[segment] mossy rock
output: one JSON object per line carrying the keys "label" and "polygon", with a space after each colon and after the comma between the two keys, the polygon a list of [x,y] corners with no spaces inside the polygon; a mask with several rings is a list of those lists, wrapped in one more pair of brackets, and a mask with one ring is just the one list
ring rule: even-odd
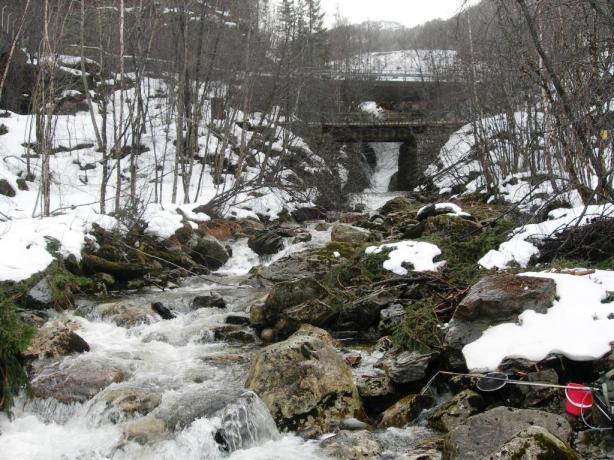
{"label": "mossy rock", "polygon": [[482,226],[475,222],[465,219],[461,217],[445,215],[439,215],[431,217],[426,220],[423,235],[439,235],[462,241],[467,241],[474,238],[482,233]]}
{"label": "mossy rock", "polygon": [[379,211],[381,214],[386,215],[394,212],[407,211],[411,209],[412,205],[411,201],[408,198],[401,196],[392,199],[385,203]]}
{"label": "mossy rock", "polygon": [[93,274],[101,272],[113,275],[117,280],[126,281],[142,277],[149,272],[147,267],[139,264],[131,263],[113,262],[97,256],[89,254],[85,254],[82,261],[82,265],[85,273],[89,274]]}

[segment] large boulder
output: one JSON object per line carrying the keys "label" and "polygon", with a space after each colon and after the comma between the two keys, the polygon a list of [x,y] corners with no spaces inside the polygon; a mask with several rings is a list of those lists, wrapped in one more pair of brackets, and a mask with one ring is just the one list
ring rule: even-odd
{"label": "large boulder", "polygon": [[[330,431],[345,419],[356,415],[361,409],[359,396],[352,379],[351,370],[337,350],[326,342],[317,337],[314,328],[310,328],[310,335],[305,335],[301,329],[285,341],[271,345],[259,351],[253,360],[245,386],[256,393],[266,404],[278,427],[284,431],[297,431],[309,436],[317,436]],[[327,337],[326,331],[319,331],[320,336]]]}
{"label": "large boulder", "polygon": [[321,300],[315,299],[310,299],[300,304],[282,311],[280,318],[276,323],[275,328],[281,336],[287,336],[299,329],[302,324],[308,324],[319,327],[327,326],[331,323],[338,313],[338,309]]}
{"label": "large boulder", "polygon": [[483,278],[471,288],[468,294],[459,305],[454,314],[454,319],[468,321],[489,319],[497,322],[514,321],[519,314],[526,310],[533,310],[539,313],[544,313],[551,307],[556,295],[556,283],[551,279],[505,274],[497,274]]}
{"label": "large boulder", "polygon": [[214,237],[210,235],[199,237],[197,244],[192,250],[195,255],[194,258],[212,270],[218,269],[222,266],[229,260],[230,256],[226,248]]}
{"label": "large boulder", "polygon": [[334,241],[346,243],[364,243],[369,241],[371,237],[371,232],[368,230],[350,225],[341,223],[338,223],[333,225],[331,232],[331,240]]}
{"label": "large boulder", "polygon": [[579,460],[580,456],[567,444],[542,427],[536,426],[530,426],[519,433],[495,452],[490,458],[495,458],[499,460],[522,460],[545,459],[568,460]]}
{"label": "large boulder", "polygon": [[[313,278],[301,278],[296,280],[279,283],[275,285],[263,303],[255,303],[250,309],[250,321],[253,326],[262,328],[275,325],[280,318],[283,311],[287,310],[307,302],[311,302],[322,299],[328,295],[328,291],[323,285]],[[307,306],[303,311],[295,311],[297,318],[308,310]],[[319,317],[322,313],[319,309],[315,308],[311,311]]]}
{"label": "large boulder", "polygon": [[[444,456],[450,460],[461,459],[499,458],[493,456],[498,452],[509,442],[530,427],[539,427],[563,441],[568,441],[572,432],[569,422],[562,416],[537,410],[525,409],[513,409],[505,407],[497,407],[486,412],[470,417],[463,423],[452,430],[446,439],[445,445]],[[524,457],[517,458],[541,458],[539,457]]]}
{"label": "large boulder", "polygon": [[84,355],[82,359],[68,360],[52,363],[35,372],[35,376],[31,382],[32,395],[39,398],[53,398],[61,402],[68,404],[75,402],[83,403],[96,395],[99,391],[113,383],[117,383],[125,380],[125,374],[123,369],[110,360],[101,358],[94,358]]}
{"label": "large boulder", "polygon": [[266,255],[272,255],[277,253],[283,249],[284,245],[283,238],[276,232],[268,230],[262,230],[256,232],[248,241],[248,246],[257,254],[261,256]]}
{"label": "large boulder", "polygon": [[454,367],[461,368],[465,365],[462,355],[462,347],[478,339],[487,328],[506,322],[517,320],[519,314],[526,310],[534,310],[539,313],[544,313],[551,307],[556,296],[556,283],[551,279],[503,274],[498,274],[485,277],[472,287],[467,295],[459,305],[446,329],[446,342],[449,348],[450,362]]}
{"label": "large boulder", "polygon": [[383,215],[387,215],[393,213],[405,211],[410,211],[412,204],[409,198],[403,196],[399,196],[392,199],[388,201],[380,208],[379,213]]}

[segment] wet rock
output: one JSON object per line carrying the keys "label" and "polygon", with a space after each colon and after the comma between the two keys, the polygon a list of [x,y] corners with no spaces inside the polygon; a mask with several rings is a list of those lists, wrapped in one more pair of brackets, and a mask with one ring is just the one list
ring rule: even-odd
{"label": "wet rock", "polygon": [[53,308],[54,305],[53,292],[46,277],[44,277],[28,292],[24,300],[23,304],[26,308],[43,310]]}
{"label": "wet rock", "polygon": [[376,398],[388,396],[394,393],[394,388],[388,375],[382,370],[377,368],[362,372],[355,373],[355,382],[359,393],[362,398]]}
{"label": "wet rock", "polygon": [[310,436],[317,436],[327,432],[347,418],[352,417],[360,410],[360,400],[352,379],[351,371],[337,350],[314,335],[328,336],[327,332],[311,328],[312,336],[304,335],[305,331],[301,330],[285,341],[271,345],[259,351],[253,360],[245,386],[259,395],[266,405],[281,430],[302,432]]}
{"label": "wet rock", "polygon": [[330,230],[331,227],[330,224],[328,224],[324,222],[320,222],[313,228],[317,231],[326,231]]}
{"label": "wet rock", "polygon": [[567,444],[542,427],[536,426],[531,426],[520,432],[491,455],[491,458],[503,460],[521,460],[544,459],[569,460],[579,460],[580,456]]}
{"label": "wet rock", "polygon": [[421,380],[426,376],[426,372],[430,364],[436,360],[439,356],[438,352],[420,353],[416,351],[405,351],[395,356],[387,358],[383,361],[382,365],[392,381],[398,384],[404,384],[414,382]]}
{"label": "wet rock", "polygon": [[127,424],[124,429],[124,440],[135,442],[142,445],[146,445],[169,438],[170,437],[170,433],[164,421],[150,415],[151,416],[142,417]]}
{"label": "wet rock", "polygon": [[260,336],[262,341],[266,343],[271,343],[275,341],[277,337],[277,333],[275,329],[271,328],[266,328],[261,331],[261,332]]}
{"label": "wet rock", "polygon": [[226,308],[226,302],[221,295],[214,293],[208,294],[210,295],[197,296],[193,299],[191,307],[194,310],[204,308],[217,308],[222,309]]}
{"label": "wet rock", "polygon": [[220,341],[235,343],[253,343],[257,340],[253,332],[245,329],[240,326],[236,325],[225,325],[223,326],[219,326],[213,329],[214,339]]}
{"label": "wet rock", "polygon": [[459,305],[454,314],[454,319],[468,321],[491,319],[501,322],[513,320],[521,313],[526,310],[533,310],[539,313],[545,313],[551,307],[556,295],[556,283],[551,279],[512,275],[508,274],[498,274],[485,277],[472,287],[467,295]]}
{"label": "wet rock", "polygon": [[334,241],[348,243],[364,243],[369,241],[371,237],[371,232],[367,230],[361,228],[346,224],[342,224],[338,223],[333,225],[331,233],[331,240]]}
{"label": "wet rock", "polygon": [[173,395],[166,395],[159,407],[150,414],[163,421],[168,429],[173,430],[177,430],[182,429],[188,426],[195,420],[205,417],[211,417],[219,411],[223,409],[229,404],[238,400],[243,393],[242,388],[234,387],[231,381],[225,388],[208,388],[198,387],[188,391],[179,392]]}
{"label": "wet rock", "polygon": [[347,418],[342,422],[340,426],[342,430],[364,430],[368,428],[369,426],[368,424],[359,420],[355,418]]}
{"label": "wet rock", "polygon": [[281,336],[287,336],[298,330],[302,324],[310,324],[314,326],[321,327],[329,325],[335,318],[339,310],[322,301],[318,300],[308,300],[298,305],[287,309],[281,313],[280,318],[276,323],[275,328]]}
{"label": "wet rock", "polygon": [[246,392],[239,399],[223,409],[220,415],[220,428],[217,432],[215,438],[225,452],[233,452],[242,449],[247,449],[271,440],[278,440],[280,436],[274,421],[263,402],[252,392]]}
{"label": "wet rock", "polygon": [[152,310],[159,315],[162,319],[166,320],[170,320],[175,318],[176,316],[170,309],[160,302],[154,302],[151,306]]}
{"label": "wet rock", "polygon": [[360,353],[354,352],[352,353],[346,354],[344,358],[346,362],[350,367],[354,367],[358,366],[361,362],[362,360],[362,356]]}
{"label": "wet rock", "polygon": [[312,240],[312,237],[311,233],[307,232],[301,232],[297,233],[293,240],[293,244],[304,243],[308,242]]}
{"label": "wet rock", "polygon": [[193,254],[193,258],[212,270],[217,270],[229,260],[230,256],[225,246],[214,237],[210,235],[199,237],[197,244],[192,250]]}
{"label": "wet rock", "polygon": [[162,398],[161,393],[155,389],[135,386],[125,386],[115,387],[116,386],[107,388],[98,394],[92,404],[93,410],[97,408],[101,410],[100,416],[114,423],[118,423],[125,420],[147,415],[160,405]]}
{"label": "wet rock", "polygon": [[380,208],[379,213],[383,215],[387,215],[391,213],[404,211],[408,211],[412,208],[412,204],[408,197],[399,196],[392,199],[387,202]]}
{"label": "wet rock", "polygon": [[138,304],[130,302],[121,301],[117,302],[109,303],[99,305],[95,308],[103,319],[110,321],[121,327],[129,328],[141,324],[151,324],[160,320],[160,316],[153,311],[151,304]]}
{"label": "wet rock", "polygon": [[464,390],[457,394],[449,401],[440,406],[428,419],[428,425],[440,431],[447,432],[452,430],[465,421],[467,418],[480,412],[486,407],[486,403],[481,395],[471,390]]}
{"label": "wet rock", "polygon": [[303,207],[297,209],[290,214],[297,222],[302,223],[308,221],[319,220],[325,218],[325,214],[320,208],[316,207]]}
{"label": "wet rock", "polygon": [[0,179],[0,195],[3,195],[11,198],[16,196],[16,192],[15,191],[11,184],[5,179]]}
{"label": "wet rock", "polygon": [[255,233],[255,235],[249,238],[248,245],[255,253],[261,256],[275,254],[283,249],[284,245],[283,238],[275,232],[267,230],[263,230]]}
{"label": "wet rock", "polygon": [[225,320],[226,325],[227,324],[245,326],[245,325],[249,325],[250,323],[249,317],[240,315],[236,315],[232,314],[234,315],[228,315]]}
{"label": "wet rock", "polygon": [[25,323],[31,326],[38,328],[42,327],[48,320],[49,316],[46,312],[42,311],[22,310],[18,310],[20,319]]}
{"label": "wet rock", "polygon": [[361,431],[341,431],[334,436],[322,441],[320,445],[329,459],[330,458],[346,460],[363,460],[377,458],[383,453],[383,448],[380,442],[372,433],[363,430]]}
{"label": "wet rock", "polygon": [[34,396],[40,398],[53,398],[63,403],[84,402],[92,398],[102,389],[113,383],[117,383],[123,381],[125,377],[124,371],[118,365],[107,359],[84,356],[84,358],[53,363],[35,372],[35,376],[31,382],[31,388]]}
{"label": "wet rock", "polygon": [[272,326],[276,324],[284,310],[292,308],[305,302],[322,299],[328,295],[328,291],[323,285],[313,278],[300,278],[302,279],[279,283],[275,285],[263,303],[255,303],[250,309],[250,320],[252,325],[260,327]]}
{"label": "wet rock", "polygon": [[75,353],[81,353],[90,351],[90,347],[84,339],[74,332],[71,325],[63,324],[56,324],[44,328],[38,329],[35,336],[25,354],[28,358],[56,358],[66,356]]}
{"label": "wet rock", "polygon": [[381,335],[385,335],[392,334],[400,325],[404,321],[406,314],[405,308],[399,304],[395,304],[387,308],[382,309],[380,312],[380,321],[378,325],[378,330]]}
{"label": "wet rock", "polygon": [[423,410],[432,406],[434,402],[432,397],[428,395],[413,394],[405,397],[384,411],[378,424],[378,427],[383,428],[395,427],[402,428],[415,420]]}
{"label": "wet rock", "polygon": [[512,439],[523,431],[533,426],[542,428],[563,441],[568,441],[571,435],[571,428],[567,420],[561,416],[537,410],[523,409],[514,409],[503,407],[497,407],[486,412],[471,417],[451,431],[445,442],[444,456],[452,460],[474,458],[494,458],[493,455],[498,452]]}

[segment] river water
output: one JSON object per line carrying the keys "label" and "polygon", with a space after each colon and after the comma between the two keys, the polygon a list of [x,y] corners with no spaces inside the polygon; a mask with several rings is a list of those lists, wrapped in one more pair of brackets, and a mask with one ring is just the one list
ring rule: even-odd
{"label": "river water", "polygon": [[[228,315],[247,315],[251,303],[266,294],[265,290],[249,285],[247,273],[252,266],[269,263],[291,253],[324,245],[330,240],[330,231],[318,232],[311,226],[312,242],[287,246],[281,253],[267,259],[260,258],[248,248],[245,240],[233,243],[233,257],[217,274],[224,284],[209,283],[197,278],[185,280],[180,288],[170,291],[152,291],[113,301],[126,301],[144,305],[160,301],[177,315],[174,319],[123,327],[101,318],[95,301],[79,301],[77,311],[57,314],[54,319],[76,321],[79,325],[78,333],[92,347],[90,352],[63,358],[58,365],[69,366],[84,360],[109,364],[122,370],[125,380],[111,385],[85,403],[63,404],[52,399],[46,400],[20,398],[16,404],[14,420],[9,421],[5,415],[0,415],[0,460],[179,459],[314,459],[325,458],[316,441],[306,441],[294,435],[280,434],[262,402],[255,395],[244,392],[243,387],[248,369],[247,358],[259,344],[234,344],[215,339],[212,330],[225,324]],[[138,415],[131,417],[119,410],[117,395],[125,392],[157,396],[160,402],[150,415],[154,415],[175,428],[166,436],[142,443],[126,439],[126,430]],[[396,169],[399,145],[393,144],[374,144],[378,160],[371,187],[360,198],[370,210],[376,209],[394,194],[387,194],[388,181]],[[211,308],[191,309],[194,296],[220,294],[228,304],[225,309]],[[214,435],[223,428],[230,445],[229,452],[221,450]]]}

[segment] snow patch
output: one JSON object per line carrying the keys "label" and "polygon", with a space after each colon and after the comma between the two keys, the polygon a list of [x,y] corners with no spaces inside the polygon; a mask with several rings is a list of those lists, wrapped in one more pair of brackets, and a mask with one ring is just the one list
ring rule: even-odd
{"label": "snow patch", "polygon": [[544,315],[531,310],[524,311],[519,317],[518,323],[505,323],[487,329],[480,338],[464,347],[463,353],[468,369],[484,371],[496,369],[505,357],[541,361],[550,353],[562,354],[573,360],[584,361],[598,359],[611,350],[610,343],[614,341],[614,303],[602,303],[608,292],[614,291],[614,271],[599,271],[583,276],[548,272],[526,273],[522,275],[553,279],[556,283],[559,299]]}
{"label": "snow patch", "polygon": [[427,242],[409,241],[402,241],[400,242],[368,247],[365,252],[367,254],[378,254],[387,249],[392,249],[383,265],[385,269],[399,275],[406,275],[409,271],[402,265],[408,263],[414,266],[413,271],[419,272],[424,271],[436,271],[443,266],[446,262],[434,262],[433,259],[441,255],[441,250],[435,245]]}

